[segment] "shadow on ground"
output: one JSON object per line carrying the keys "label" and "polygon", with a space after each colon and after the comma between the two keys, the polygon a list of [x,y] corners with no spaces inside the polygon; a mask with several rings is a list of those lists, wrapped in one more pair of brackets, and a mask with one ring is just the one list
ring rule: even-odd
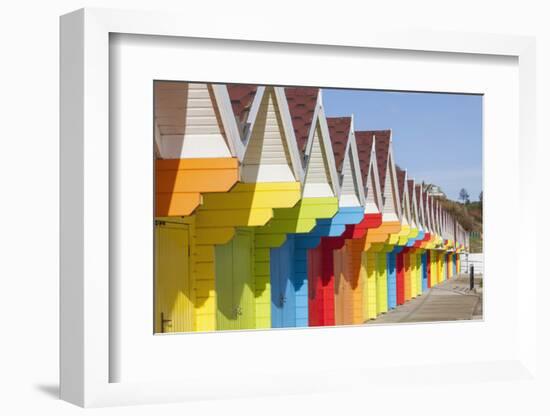
{"label": "shadow on ground", "polygon": [[55,399],[59,399],[59,385],[57,384],[37,384],[39,385],[35,385],[36,391],[37,390],[43,393],[43,394]]}

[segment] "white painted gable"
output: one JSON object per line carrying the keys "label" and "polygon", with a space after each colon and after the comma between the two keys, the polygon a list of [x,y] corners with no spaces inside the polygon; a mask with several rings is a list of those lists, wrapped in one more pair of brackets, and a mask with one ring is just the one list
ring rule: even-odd
{"label": "white painted gable", "polygon": [[418,199],[416,188],[417,189],[418,184],[417,186],[415,183],[414,192],[417,212],[418,224],[421,230],[426,231],[426,226],[424,214],[424,207],[422,198],[422,194],[421,191]]}
{"label": "white painted gable", "polygon": [[402,201],[402,224],[408,225],[411,224],[410,208],[409,204],[408,191],[406,182],[407,180],[405,176],[405,182],[403,190]]}
{"label": "white painted gable", "polygon": [[358,179],[356,175],[355,169],[352,169],[352,156],[349,146],[343,161],[342,172],[342,176],[343,178],[340,193],[340,206],[344,207],[359,206],[361,205],[359,194],[359,190]]}
{"label": "white painted gable", "polygon": [[178,82],[155,82],[155,100],[156,146],[159,156],[166,159],[193,158],[232,157],[227,144],[222,122],[217,108],[213,90],[207,84]]}
{"label": "white painted gable", "polygon": [[317,124],[314,131],[305,174],[303,197],[332,197],[335,195],[330,177],[328,161],[325,147],[321,144],[322,134],[319,124]]}
{"label": "white painted gable", "polygon": [[411,196],[410,194],[411,208],[412,219],[411,222],[412,226],[418,229],[422,229],[419,221],[417,205],[416,201],[416,197],[414,187],[414,183],[413,185],[413,192]]}
{"label": "white painted gable", "polygon": [[388,157],[387,164],[385,181],[384,190],[384,205],[382,213],[383,213],[385,221],[400,221],[399,212],[400,202],[398,202],[398,193],[397,180],[395,176],[395,172],[390,153]]}
{"label": "white painted gable", "polygon": [[247,143],[242,163],[241,180],[245,182],[286,182],[300,180],[293,174],[290,152],[288,148],[288,141],[285,135],[281,114],[273,88],[266,88],[257,112],[250,137]]}
{"label": "white painted gable", "polygon": [[434,211],[433,200],[430,200],[430,210],[429,214],[430,222],[431,232],[436,233],[436,230],[434,220]]}
{"label": "white painted gable", "polygon": [[380,209],[378,205],[377,196],[376,196],[378,191],[376,185],[376,180],[375,173],[373,169],[374,163],[372,158],[371,161],[367,178],[366,191],[365,213],[380,213]]}

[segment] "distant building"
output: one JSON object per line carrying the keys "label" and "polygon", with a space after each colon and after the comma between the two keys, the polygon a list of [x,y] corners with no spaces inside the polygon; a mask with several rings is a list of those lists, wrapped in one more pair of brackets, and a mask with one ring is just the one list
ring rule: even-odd
{"label": "distant building", "polygon": [[446,196],[439,186],[432,184],[424,184],[427,194],[433,197],[441,197],[446,198]]}

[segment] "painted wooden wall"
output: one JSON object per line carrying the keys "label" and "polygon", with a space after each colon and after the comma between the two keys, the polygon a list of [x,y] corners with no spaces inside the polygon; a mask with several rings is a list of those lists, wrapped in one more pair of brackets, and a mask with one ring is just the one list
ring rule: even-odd
{"label": "painted wooden wall", "polygon": [[376,307],[377,315],[388,311],[388,302],[387,269],[387,252],[384,250],[380,250],[382,251],[376,253]]}
{"label": "painted wooden wall", "polygon": [[187,255],[190,249],[191,241],[190,226],[185,224],[157,222],[155,226],[156,251],[155,274],[157,282],[155,309],[155,332],[181,332],[193,330],[193,297],[190,274],[190,257]]}
{"label": "painted wooden wall", "polygon": [[342,248],[345,243],[345,239],[340,236],[345,232],[347,224],[356,224],[361,222],[364,217],[363,207],[341,207],[336,215],[331,220],[319,220],[316,228],[314,232],[322,236],[320,246],[309,252],[308,257],[308,268],[312,272],[308,274],[308,283],[311,287],[309,291],[310,296],[309,299],[310,306],[308,309],[310,314],[309,319],[310,325],[321,326],[330,325],[334,325],[335,319],[335,300],[334,298],[335,294],[334,251]]}
{"label": "painted wooden wall", "polygon": [[415,298],[417,295],[418,286],[417,285],[417,265],[416,261],[417,257],[415,253],[409,249],[410,250],[408,255],[409,259],[410,268],[409,272],[410,284],[410,299]]}
{"label": "painted wooden wall", "polygon": [[405,254],[401,250],[396,256],[396,295],[397,305],[401,305],[405,303]]}
{"label": "painted wooden wall", "polygon": [[[379,227],[382,223],[382,214],[378,213],[368,213],[363,216],[363,220],[356,224],[348,224],[345,231],[341,237],[345,239],[345,245],[342,249],[335,251],[335,256],[341,256],[340,262],[343,273],[342,275],[335,259],[335,274],[336,278],[335,293],[335,303],[336,311],[335,316],[336,324],[342,325],[353,324],[360,324],[365,321],[364,306],[365,302],[364,295],[366,293],[365,286],[366,273],[362,265],[362,256],[364,248],[364,241],[369,230]],[[352,306],[347,306],[348,298]]]}
{"label": "painted wooden wall", "polygon": [[[338,210],[338,200],[332,196],[323,198],[303,198],[294,207],[286,209],[274,209],[273,218],[264,226],[256,229],[256,246],[255,269],[257,285],[257,328],[270,328],[274,321],[271,317],[272,311],[280,315],[283,306],[277,304],[277,299],[284,297],[289,301],[288,308],[295,304],[288,292],[282,293],[282,288],[286,291],[298,286],[289,283],[282,284],[282,279],[289,280],[291,275],[286,264],[280,262],[293,262],[294,248],[283,247],[288,235],[299,233],[308,233],[314,229],[318,219],[333,217]],[[277,281],[276,294],[273,294],[273,280]],[[282,254],[277,252],[277,247],[281,247]],[[276,317],[277,324],[281,324]]]}
{"label": "painted wooden wall", "polygon": [[229,146],[229,136],[231,130],[227,124],[235,120],[224,120],[220,114],[218,108],[221,97],[216,90],[225,87],[198,83],[156,81],[154,85],[155,135],[156,154],[163,159],[204,158],[226,158],[232,156]]}
{"label": "painted wooden wall", "polygon": [[[308,327],[308,276],[307,257],[308,249],[317,246],[321,238],[313,236],[307,237],[307,234],[291,234],[287,236],[285,244],[278,248],[271,250],[272,267],[278,267],[277,265],[285,263],[289,263],[290,265],[287,270],[288,276],[277,275],[279,278],[272,293],[272,301],[271,305],[272,315],[272,326],[277,328],[284,327]],[[281,295],[286,297],[285,301],[281,303],[280,298]]]}
{"label": "painted wooden wall", "polygon": [[[203,240],[198,245],[201,251],[196,254],[201,258],[197,262],[197,281],[200,287],[200,309],[197,313],[197,330],[208,330],[216,325],[216,299],[215,280],[218,275],[222,278],[222,272],[214,273],[215,257],[214,246],[228,243],[235,233],[235,228],[264,226],[273,216],[273,208],[289,208],[295,205],[300,199],[300,182],[284,182],[282,183],[254,183],[250,184],[238,183],[229,193],[211,194],[204,195],[203,202],[196,215],[196,223],[197,235]],[[254,268],[255,292],[255,300],[270,304],[270,297],[261,278],[256,282],[256,272]],[[261,314],[256,314],[257,318],[261,318]]]}
{"label": "painted wooden wall", "polygon": [[363,317],[365,321],[376,318],[377,314],[377,300],[376,277],[376,269],[377,253],[370,251],[363,251],[362,255],[361,272],[363,275],[364,282],[363,291]]}
{"label": "painted wooden wall", "polygon": [[439,283],[438,279],[439,280],[438,276],[439,276],[438,266],[437,251],[435,250],[430,250],[430,288],[435,286]]}
{"label": "painted wooden wall", "polygon": [[425,254],[426,258],[426,270],[427,280],[426,284],[428,289],[431,288],[432,284],[431,272],[432,266],[431,254],[431,250],[426,250]]}
{"label": "painted wooden wall", "polygon": [[[230,241],[234,233],[235,221],[229,221],[230,224],[226,223],[227,219],[223,221],[219,220],[217,223],[208,225],[216,227],[205,226],[198,222],[199,226],[197,228],[197,217],[204,222],[206,217],[210,220],[209,216],[201,217],[199,209],[198,214],[186,218],[188,225],[190,244],[189,250],[195,253],[191,258],[190,264],[191,272],[191,278],[195,287],[195,298],[191,295],[187,304],[191,303],[193,306],[187,316],[194,324],[195,330],[209,330],[213,322],[216,328],[215,322],[219,319],[219,312],[214,309],[215,313],[215,318],[213,321],[210,312],[212,309],[212,298],[215,297],[216,287],[212,287],[211,283],[216,280],[207,277],[215,273],[210,273],[208,264],[214,264],[212,251],[215,251],[214,246],[220,245],[219,240]],[[378,266],[379,262],[377,254],[371,253],[372,260],[369,262],[368,253],[361,254],[362,260],[359,269],[359,276],[357,280],[365,285],[355,285],[356,288],[361,286],[360,297],[364,300],[366,295],[366,301],[363,301],[362,310],[362,318],[371,319],[377,316],[384,308],[379,304],[383,302],[384,297],[380,295],[384,286],[377,273]],[[296,301],[292,308],[295,312],[293,317],[294,325],[299,325],[299,315],[297,312],[300,307],[298,299],[300,295],[300,288],[303,295],[308,293],[303,291],[307,286],[307,280],[302,277],[302,282],[306,285],[299,286],[299,279],[294,281],[295,284],[293,289],[294,297]],[[271,307],[270,311],[270,316],[273,311],[273,304],[278,301],[269,290],[269,298],[268,303]],[[320,230],[329,230],[339,228],[328,224],[324,224],[319,227]],[[399,280],[399,262],[396,257],[396,280]],[[255,297],[257,297],[256,287],[256,280],[254,283],[247,286],[249,288],[253,287]],[[305,266],[307,267],[305,259],[302,262],[302,276],[306,274],[304,270]],[[387,285],[384,289],[386,294],[385,299],[390,299]],[[398,299],[399,285],[396,281],[396,302]],[[257,230],[254,234],[253,245],[255,251],[257,246],[255,241]],[[244,318],[238,320],[242,322],[246,322],[250,314],[247,314]],[[441,253],[438,263],[443,261],[443,253]],[[439,270],[434,273],[442,275],[443,269]],[[270,326],[272,325],[273,317],[269,316]],[[262,218],[262,216],[251,215],[252,218]],[[258,254],[254,251],[252,258],[256,258]],[[258,272],[255,270],[251,272],[252,277]],[[302,316],[302,325],[306,325],[306,322]],[[185,326],[175,330],[187,330]],[[218,327],[230,327],[235,328],[230,325],[226,326],[221,325]],[[307,250],[306,248],[301,250],[304,254]],[[289,326],[287,322],[280,325]],[[205,210],[211,202],[207,202]],[[368,275],[370,275],[371,281],[368,280]],[[160,325],[157,319],[157,328]],[[252,326],[257,327],[257,322]],[[387,276],[387,265],[385,268]],[[180,301],[181,306],[184,301]],[[302,301],[302,311],[304,305]],[[286,286],[288,289],[292,286]],[[257,209],[261,209],[254,205]],[[226,234],[223,230],[227,230]],[[361,240],[357,241],[361,244]],[[434,253],[438,251],[432,250]],[[186,260],[182,260],[184,264]],[[256,200],[261,201],[261,198]],[[214,242],[219,244],[212,244]],[[242,325],[249,325],[244,323]],[[216,194],[217,197],[221,196]]]}
{"label": "painted wooden wall", "polygon": [[[155,151],[156,155],[155,170],[155,190],[156,194],[155,217],[190,215],[199,205],[201,192],[226,192],[239,180],[238,161],[231,153],[228,123],[235,124],[233,120],[223,120],[217,109],[220,94],[217,95],[215,89],[207,84],[194,83],[155,81],[154,86],[155,132]],[[224,88],[218,85],[217,89]]]}
{"label": "painted wooden wall", "polygon": [[326,250],[325,245],[329,243],[322,241],[319,247],[308,251],[308,292],[309,296],[308,305],[308,322],[309,326],[327,326],[335,324],[334,313],[334,261],[332,257],[323,255]]}
{"label": "painted wooden wall", "polygon": [[[194,215],[186,217],[182,221],[189,224],[191,236],[190,261],[191,284],[192,288],[193,319],[192,328],[196,331],[209,331],[216,329],[216,308],[217,304],[216,293],[215,246],[228,243],[234,236],[236,227],[257,226],[263,225],[269,220],[273,211],[272,206],[291,206],[297,203],[300,196],[300,184],[241,184],[236,185],[229,193],[211,194],[204,194],[203,203]],[[175,221],[179,219],[167,216],[166,220]],[[186,256],[187,252],[179,255]]]}
{"label": "painted wooden wall", "polygon": [[422,294],[423,293],[423,289],[422,264],[422,255],[420,251],[421,250],[415,249],[416,262],[416,266],[415,271],[416,272],[417,284],[416,283],[417,289],[416,294],[417,296]]}
{"label": "painted wooden wall", "polygon": [[216,291],[217,297],[216,320],[216,329],[220,330],[233,329],[252,329],[256,327],[255,288],[255,283],[253,267],[254,247],[254,230],[244,228],[236,230],[235,235],[231,241],[224,245],[219,245],[215,247],[216,257]]}
{"label": "painted wooden wall", "polygon": [[[452,277],[458,260],[452,252],[463,248],[451,237],[456,227],[438,205],[427,206],[426,223],[432,222],[434,233],[421,231],[417,201],[398,194],[391,152],[391,139],[382,162],[386,164],[382,190],[387,202],[382,208],[383,214],[374,213],[379,206],[372,192],[367,195],[369,214],[360,206],[351,159],[343,159],[343,182],[334,184],[332,153],[323,140],[323,121],[314,125],[303,184],[295,164],[296,152],[289,147],[289,130],[275,89],[268,87],[258,103],[258,111],[245,145],[240,165],[232,150],[234,120],[223,119],[218,107],[224,95],[207,84],[176,83],[168,88],[159,88],[155,95],[156,205],[155,247],[157,287],[155,305],[155,332],[200,331],[362,323],[420,294],[425,289]],[[339,186],[344,196],[339,209],[335,191]],[[397,215],[402,208],[404,217]]]}
{"label": "painted wooden wall", "polygon": [[270,273],[271,281],[271,326],[275,328],[296,326],[296,293],[300,288],[296,286],[296,281],[292,278],[295,274],[295,263],[293,260],[293,254],[295,250],[295,238],[288,238],[282,246],[277,250],[271,249]]}
{"label": "painted wooden wall", "polygon": [[336,309],[336,324],[340,325],[359,324],[363,323],[363,296],[364,276],[361,272],[361,260],[362,246],[363,242],[359,239],[351,239],[346,241],[344,246],[341,250],[335,251],[335,259],[338,258],[341,263],[341,267],[335,267],[336,283],[335,301]]}
{"label": "painted wooden wall", "polygon": [[280,107],[273,87],[267,87],[262,97],[247,145],[242,162],[241,181],[247,183],[278,182],[292,182],[298,180],[294,172],[290,146],[294,138],[287,138]]}
{"label": "painted wooden wall", "polygon": [[422,278],[422,292],[426,292],[428,289],[429,274],[428,261],[428,255],[429,255],[427,251],[426,251],[420,255],[421,257],[421,262],[422,266],[421,270]]}
{"label": "painted wooden wall", "polygon": [[238,162],[236,158],[196,158],[194,159],[157,159],[155,163],[156,173],[155,177],[156,203],[155,209],[156,217],[179,216],[190,215],[200,204],[201,193],[212,192],[227,192],[238,180]]}
{"label": "painted wooden wall", "polygon": [[[257,267],[269,272],[263,277],[277,280],[276,293],[272,294],[270,309],[277,317],[270,322],[277,327],[286,326],[296,326],[303,317],[304,313],[302,303],[294,298],[307,294],[307,264],[305,248],[299,243],[303,240],[309,242],[316,241],[316,246],[320,240],[320,236],[316,235],[309,239],[305,236],[315,229],[318,219],[329,218],[335,215],[338,209],[338,202],[336,198],[304,198],[291,210],[275,210],[275,216],[266,227],[262,227],[259,231],[264,239],[261,249],[267,249],[270,257],[265,257],[264,265],[258,265]],[[277,300],[285,295],[287,302],[282,304]],[[272,242],[274,238],[278,244],[281,241],[286,242],[281,246]],[[293,263],[290,268],[281,263]],[[305,315],[307,323],[307,311]],[[280,319],[279,316],[287,317]],[[281,289],[285,289],[284,294]]]}
{"label": "painted wooden wall", "polygon": [[397,305],[397,287],[396,258],[397,254],[395,247],[391,252],[387,254],[388,278],[388,309],[394,309]]}

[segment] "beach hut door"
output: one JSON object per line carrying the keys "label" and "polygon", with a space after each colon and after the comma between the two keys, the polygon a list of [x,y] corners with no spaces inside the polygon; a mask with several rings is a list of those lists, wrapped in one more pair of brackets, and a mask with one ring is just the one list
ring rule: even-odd
{"label": "beach hut door", "polygon": [[158,222],[155,227],[155,271],[156,285],[155,308],[155,332],[181,332],[193,330],[193,309],[189,269],[190,243],[189,226],[185,224]]}
{"label": "beach hut door", "polygon": [[283,327],[296,327],[296,296],[294,284],[293,256],[294,248],[294,239],[290,238],[280,247],[275,249],[271,249],[271,256],[270,263],[272,290],[271,296],[272,312],[272,326],[276,328]]}
{"label": "beach hut door", "polygon": [[217,329],[251,329],[255,327],[254,285],[252,272],[253,264],[253,230],[237,230],[234,238],[227,244],[216,247],[216,279],[217,301]]}

